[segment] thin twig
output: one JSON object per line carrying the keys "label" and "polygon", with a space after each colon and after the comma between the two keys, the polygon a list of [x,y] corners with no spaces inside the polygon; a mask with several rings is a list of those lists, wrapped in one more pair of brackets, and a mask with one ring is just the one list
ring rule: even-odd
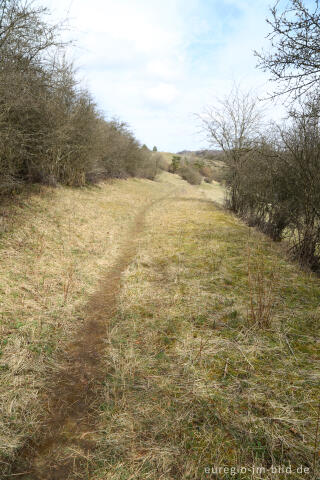
{"label": "thin twig", "polygon": [[284,334],[283,333],[286,342],[290,351],[297,362],[297,359],[293,350],[286,335]]}
{"label": "thin twig", "polygon": [[225,366],[223,378],[225,378],[227,374],[228,366],[228,364],[229,358],[227,358]]}
{"label": "thin twig", "polygon": [[254,369],[254,367],[247,357],[246,356],[245,354],[237,343],[234,344],[239,348],[239,349],[241,353],[245,359],[252,369]]}

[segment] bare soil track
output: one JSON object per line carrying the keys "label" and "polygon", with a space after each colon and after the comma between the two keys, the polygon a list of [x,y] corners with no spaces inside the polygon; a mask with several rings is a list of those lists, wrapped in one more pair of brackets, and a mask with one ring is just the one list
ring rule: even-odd
{"label": "bare soil track", "polygon": [[[73,340],[67,345],[58,362],[61,367],[49,376],[47,383],[46,402],[42,407],[44,409],[41,433],[20,450],[10,472],[2,478],[19,478],[31,480],[66,480],[70,478],[88,478],[90,468],[88,460],[95,446],[94,435],[96,430],[97,406],[99,402],[99,391],[106,373],[102,366],[101,357],[104,351],[109,319],[114,315],[117,307],[117,300],[121,285],[121,276],[131,262],[137,250],[137,241],[143,229],[145,216],[148,210],[164,198],[160,198],[144,207],[134,219],[128,233],[126,242],[122,245],[118,259],[102,280],[99,289],[91,296],[86,307],[85,318]],[[74,450],[78,455],[67,455],[66,452]]]}

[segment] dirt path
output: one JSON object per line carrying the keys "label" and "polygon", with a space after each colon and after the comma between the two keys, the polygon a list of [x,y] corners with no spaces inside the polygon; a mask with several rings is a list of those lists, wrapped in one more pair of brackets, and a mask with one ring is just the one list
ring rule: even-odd
{"label": "dirt path", "polygon": [[[73,297],[74,313],[69,319],[67,332],[74,331],[70,323],[77,326],[73,337],[58,343],[61,353],[48,358],[43,369],[46,379],[37,383],[37,375],[28,377],[27,364],[20,376],[12,374],[12,384],[24,375],[40,387],[34,405],[12,409],[18,419],[13,426],[23,425],[22,414],[33,428],[27,408],[42,406],[41,418],[35,417],[34,426],[42,426],[33,440],[18,452],[16,464],[8,473],[10,456],[2,457],[8,474],[0,479],[51,480],[207,480],[210,466],[261,466],[267,472],[274,460],[293,467],[314,468],[315,442],[313,406],[318,404],[319,391],[315,376],[319,358],[316,342],[319,338],[319,283],[317,278],[300,271],[280,255],[279,250],[269,239],[254,231],[248,237],[248,228],[236,218],[214,205],[206,192],[207,187],[189,186],[169,174],[153,185],[137,180],[127,184],[131,189],[121,209],[112,211],[116,228],[109,244],[102,243],[100,261],[109,251],[118,252],[97,290],[86,304],[85,290],[94,282],[82,282],[81,296]],[[276,304],[269,328],[258,328],[247,312],[261,290],[262,284]],[[96,219],[95,210],[100,196],[96,196],[87,214],[91,216],[90,228],[105,222],[107,234],[112,215]],[[103,200],[103,210],[118,203],[127,190],[115,190],[113,204]],[[250,287],[248,276],[248,246],[254,282]],[[279,418],[279,410],[284,415],[282,423],[269,420]],[[17,398],[23,389],[16,388],[14,392]],[[119,242],[126,232],[127,240]],[[2,424],[9,420],[10,410]],[[289,350],[286,337],[295,355]],[[299,473],[291,477],[298,480]]]}
{"label": "dirt path", "polygon": [[[127,240],[123,242],[117,262],[109,269],[102,281],[99,289],[90,298],[86,308],[85,322],[79,329],[73,341],[68,344],[58,360],[59,369],[51,374],[47,383],[47,404],[43,416],[43,427],[40,435],[34,440],[20,450],[11,474],[5,478],[20,478],[32,480],[65,480],[69,478],[78,478],[77,471],[84,479],[83,472],[86,468],[88,458],[95,447],[94,435],[96,430],[97,406],[99,402],[99,391],[105,375],[101,360],[104,351],[109,319],[113,316],[117,308],[117,300],[121,285],[121,274],[126,270],[136,253],[139,235],[143,231],[145,216],[149,209],[167,197],[162,197],[144,207],[137,215],[128,231]],[[67,457],[66,452],[71,450],[77,452],[76,461],[74,455]]]}

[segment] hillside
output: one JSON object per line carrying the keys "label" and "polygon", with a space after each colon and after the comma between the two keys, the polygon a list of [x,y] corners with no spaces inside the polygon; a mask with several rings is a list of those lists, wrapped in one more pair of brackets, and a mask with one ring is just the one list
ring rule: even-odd
{"label": "hillside", "polygon": [[[319,279],[288,261],[279,246],[222,209],[223,190],[218,183],[191,186],[176,175],[164,172],[154,181],[140,179],[118,180],[83,189],[41,187],[36,191],[20,195],[16,204],[1,207],[1,284],[0,299],[2,306],[0,376],[1,387],[0,424],[2,478],[122,480],[137,479],[168,480],[217,478],[215,468],[222,467],[219,478],[302,479],[301,467],[308,479],[319,464],[317,429],[319,422]],[[271,469],[291,465],[291,474],[275,472]],[[251,472],[253,465],[263,470]],[[230,470],[242,467],[242,472]]]}

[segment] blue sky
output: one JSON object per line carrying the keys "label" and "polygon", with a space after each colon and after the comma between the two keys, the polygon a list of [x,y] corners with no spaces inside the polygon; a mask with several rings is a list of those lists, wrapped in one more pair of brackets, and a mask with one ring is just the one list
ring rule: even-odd
{"label": "blue sky", "polygon": [[139,140],[151,147],[156,144],[159,149],[165,151],[206,148],[207,144],[201,134],[193,114],[201,111],[207,104],[214,104],[216,98],[226,94],[237,81],[244,89],[263,95],[270,87],[267,82],[267,76],[255,68],[256,60],[253,55],[253,50],[269,45],[265,39],[268,29],[265,21],[270,1],[264,0],[73,0],[68,4],[63,0],[44,0],[40,3],[49,7],[58,19],[68,16],[71,29],[69,35],[76,40],[77,46],[72,48],[72,55],[83,82],[91,91],[99,106],[109,118],[116,116],[128,122]]}

